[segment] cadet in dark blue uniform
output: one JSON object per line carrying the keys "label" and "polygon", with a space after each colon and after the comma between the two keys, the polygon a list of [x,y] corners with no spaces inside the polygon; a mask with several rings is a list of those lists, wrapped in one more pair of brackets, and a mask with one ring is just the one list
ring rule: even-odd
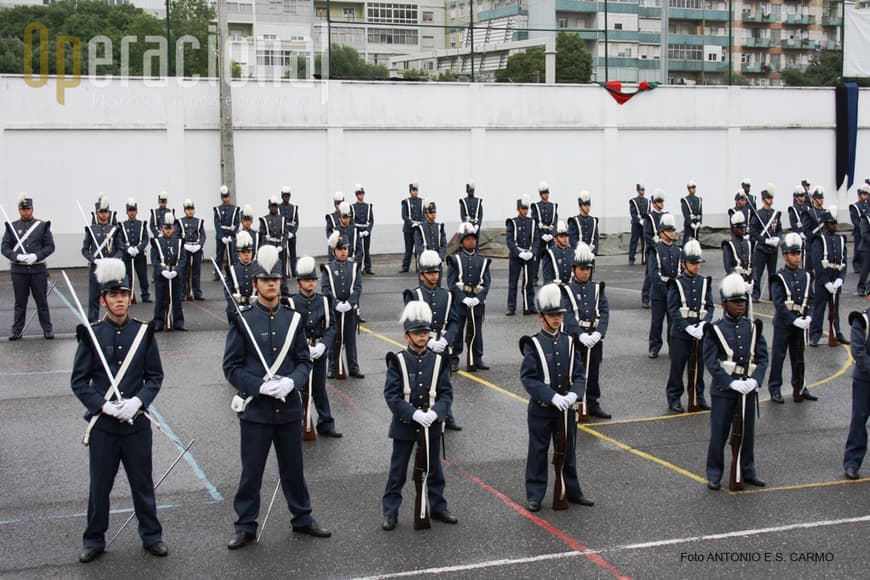
{"label": "cadet in dark blue uniform", "polygon": [[515,314],[517,300],[516,296],[519,283],[521,281],[520,291],[523,303],[523,315],[534,313],[533,300],[534,296],[535,260],[538,250],[539,238],[535,221],[528,216],[530,204],[529,196],[525,195],[517,201],[517,217],[506,219],[506,241],[509,251],[509,273],[506,315],[511,316]]}
{"label": "cadet in dark blue uniform", "polygon": [[663,345],[662,334],[664,322],[667,318],[667,336],[670,336],[672,321],[668,311],[668,284],[678,276],[680,267],[681,255],[681,250],[675,243],[676,236],[675,221],[672,214],[662,214],[658,230],[658,240],[647,257],[647,276],[650,281],[650,294],[652,309],[648,343],[649,349],[649,358],[657,358]]}
{"label": "cadet in dark blue uniform", "polygon": [[547,182],[541,182],[538,186],[540,200],[531,204],[530,215],[535,222],[538,239],[538,249],[534,256],[533,282],[537,285],[540,263],[541,259],[545,256],[546,252],[552,245],[558,218],[558,204],[549,201],[549,188]]}
{"label": "cadet in dark blue uniform", "polygon": [[348,259],[349,244],[348,239],[335,231],[330,237],[328,244],[333,254],[333,259],[326,265],[321,265],[322,276],[320,292],[332,299],[333,311],[332,315],[336,318],[337,330],[335,336],[336,340],[328,345],[329,355],[329,371],[327,377],[332,379],[337,377],[338,360],[343,354],[336,349],[339,336],[342,342],[341,349],[346,355],[348,370],[351,377],[364,378],[358,365],[356,339],[359,322],[358,317],[358,310],[362,289],[362,282],[357,265]]}
{"label": "cadet in dark blue uniform", "polygon": [[722,282],[720,293],[724,313],[722,318],[706,326],[704,333],[703,353],[705,365],[711,376],[711,437],[708,451],[706,469],[709,489],[718,490],[721,486],[720,481],[725,470],[724,449],[739,404],[744,405],[742,443],[739,466],[742,472],[741,482],[759,487],[767,485],[757,475],[754,453],[755,410],[757,403],[757,389],[763,381],[768,364],[768,353],[760,323],[756,325],[745,316],[748,298],[742,277],[731,273]]}
{"label": "cadet in dark blue uniform", "polygon": [[[240,226],[240,208],[232,203],[229,190],[226,185],[222,185],[220,190],[221,204],[213,207],[215,238],[216,245],[215,260],[221,268],[225,268],[233,262],[234,256],[231,245]],[[212,280],[217,281],[218,277],[216,272]]]}
{"label": "cadet in dark blue uniform", "polygon": [[703,221],[703,217],[702,198],[696,194],[697,187],[694,180],[690,180],[687,184],[687,195],[681,198],[681,208],[684,221],[683,236],[683,243],[684,247],[689,240],[698,239],[698,233]]}
{"label": "cadet in dark blue uniform", "polygon": [[870,341],[868,341],[868,330],[870,326],[870,308],[866,308],[863,312],[854,311],[850,313],[849,317],[851,345],[850,351],[855,363],[852,372],[852,407],[850,425],[844,453],[843,464],[846,478],[854,480],[859,478],[859,471],[862,465],[867,449],[867,432],[866,425],[870,412]]}
{"label": "cadet in dark blue uniform", "polygon": [[[778,248],[782,234],[782,225],[781,212],[772,208],[774,189],[773,184],[768,184],[766,189],[761,192],[762,206],[753,215],[750,226],[750,237],[755,247],[755,251],[753,263],[753,288],[751,293],[753,302],[757,302],[760,298],[763,281],[776,273],[777,267]],[[767,272],[765,279],[765,269]]]}
{"label": "cadet in dark blue uniform", "polygon": [[[849,206],[850,218],[853,228],[852,232],[853,238],[853,257],[852,261],[854,273],[860,273],[863,255],[861,234],[860,227],[862,219],[870,210],[870,203],[868,203],[868,197],[870,197],[870,187],[864,184],[857,188],[857,193],[858,199]],[[863,294],[863,288],[858,287],[858,294]]]}
{"label": "cadet in dark blue uniform", "polygon": [[[253,221],[254,217],[252,205],[245,204],[241,209],[240,214],[240,223],[239,234],[243,231],[247,233],[252,240],[253,245],[252,246],[253,255],[255,256],[259,250],[261,238],[259,231],[253,228]],[[234,247],[233,252],[234,256],[233,259],[237,260],[237,248]],[[232,242],[235,243],[236,239],[235,237]]]}
{"label": "cadet in dark blue uniform", "polygon": [[257,270],[257,266],[253,258],[253,241],[249,233],[245,231],[241,231],[236,234],[234,243],[237,253],[237,257],[228,271],[226,282],[231,293],[225,296],[228,302],[226,311],[229,323],[238,314],[233,302],[241,306],[251,306],[256,299],[253,286],[253,277]]}
{"label": "cadet in dark blue uniform", "polygon": [[[424,199],[422,206],[424,219],[421,223],[416,226],[414,231],[415,249],[415,253],[418,259],[425,250],[432,250],[437,252],[442,261],[446,258],[447,250],[447,236],[446,236],[443,223],[437,222],[437,208],[434,200]],[[419,272],[419,263],[417,268]]]}
{"label": "cadet in dark blue uniform", "polygon": [[787,351],[790,359],[794,399],[797,403],[804,399],[814,401],[818,398],[809,392],[804,385],[798,384],[798,362],[804,358],[805,331],[810,327],[812,317],[808,315],[813,305],[812,275],[800,267],[802,247],[802,241],[799,235],[792,232],[785,236],[782,248],[784,267],[769,280],[775,311],[773,322],[773,333],[769,381],[768,386],[772,402],[780,404],[784,402],[781,394],[782,378],[782,370]]}
{"label": "cadet in dark blue uniform", "polygon": [[[336,191],[333,196],[333,200],[334,208],[333,212],[326,214],[325,219],[326,223],[325,227],[326,237],[328,239],[334,231],[338,228],[341,215],[341,204],[346,201],[344,193],[340,191]],[[345,212],[351,217],[351,221],[353,221],[353,209],[350,205],[349,213]]]}
{"label": "cadet in dark blue uniform", "polygon": [[182,240],[175,236],[175,220],[173,214],[169,213],[164,218],[161,235],[151,239],[151,261],[153,269],[153,275],[152,280],[155,288],[154,327],[155,331],[165,330],[166,322],[170,323],[169,329],[185,331],[184,322],[182,284],[186,259]]}
{"label": "cadet in dark blue uniform", "polygon": [[116,258],[120,253],[117,236],[117,226],[111,224],[109,220],[110,213],[108,197],[100,197],[100,206],[96,212],[96,224],[85,226],[81,255],[89,262],[89,273],[88,318],[89,322],[95,322],[99,319],[100,303],[100,287],[94,275],[97,259],[106,258]]}
{"label": "cadet in dark blue uniform", "polygon": [[336,331],[336,321],[331,298],[316,291],[318,272],[314,258],[306,256],[298,259],[296,279],[299,291],[289,299],[288,303],[291,308],[303,316],[303,322],[309,347],[309,354],[313,365],[310,382],[311,395],[317,414],[316,432],[320,435],[336,438],[342,437],[342,433],[336,431],[325,383],[327,371],[326,347],[334,342]]}
{"label": "cadet in dark blue uniform", "polygon": [[813,242],[820,234],[823,227],[823,223],[822,219],[825,211],[824,204],[824,189],[820,186],[816,186],[812,194],[810,205],[808,205],[803,218],[803,230],[807,244],[807,249],[810,248]]}
{"label": "cadet in dark blue uniform", "polygon": [[[360,263],[358,259],[362,254],[362,239],[360,236],[360,231],[353,225],[353,212],[350,204],[345,201],[341,201],[338,207],[338,216],[335,226],[327,239],[331,238],[333,233],[338,233],[340,237],[344,238],[347,242],[348,253],[347,260],[356,263],[359,270],[361,270]],[[333,258],[333,250],[328,244],[327,255],[330,260]]]}
{"label": "cadet in dark blue uniform", "polygon": [[489,268],[490,260],[477,254],[473,226],[468,223],[462,223],[457,234],[462,249],[448,258],[448,289],[453,295],[453,306],[456,316],[456,329],[452,345],[451,370],[455,372],[459,366],[459,357],[463,350],[463,339],[472,333],[471,342],[472,365],[469,371],[490,369],[483,359],[483,323],[485,319],[485,302],[491,283]]}
{"label": "cadet in dark blue uniform", "polygon": [[459,522],[451,513],[443,494],[446,484],[439,456],[441,441],[441,430],[439,423],[446,421],[448,410],[452,401],[452,388],[445,357],[427,348],[430,334],[432,314],[426,302],[414,300],[405,305],[401,319],[408,347],[396,353],[388,353],[386,358],[387,370],[384,388],[384,398],[393,416],[388,435],[394,441],[389,474],[382,502],[384,531],[392,531],[396,525],[409,463],[421,429],[428,443],[426,458],[428,465],[426,476],[427,506],[430,518],[451,525]]}
{"label": "cadet in dark blue uniform", "polygon": [[281,187],[281,194],[282,202],[279,207],[279,212],[284,218],[285,222],[286,242],[285,251],[281,257],[289,262],[285,267],[285,275],[288,271],[294,277],[296,277],[297,257],[296,240],[299,224],[299,210],[297,205],[290,203],[291,193],[290,187],[286,185]]}
{"label": "cadet in dark blue uniform", "polygon": [[465,185],[466,197],[459,200],[460,210],[460,222],[470,222],[474,227],[476,239],[479,241],[479,230],[483,222],[483,200],[475,196],[475,185],[474,181],[470,181]]}
{"label": "cadet in dark blue uniform", "polygon": [[[655,258],[655,248],[660,239],[661,220],[664,215],[670,215],[664,208],[664,192],[660,189],[656,189],[652,195],[650,207],[643,225],[643,232],[645,247],[647,267],[644,273],[644,279],[642,289],[642,308],[650,308],[650,295],[651,279],[649,275],[649,264],[650,260]],[[676,222],[672,220],[674,227]]]}
{"label": "cadet in dark blue uniform", "polygon": [[563,286],[564,295],[563,306],[568,311],[564,318],[564,332],[577,337],[581,344],[580,351],[586,373],[586,388],[585,399],[588,415],[609,420],[612,416],[602,408],[599,401],[601,395],[600,384],[600,369],[603,357],[603,344],[609,321],[609,306],[605,291],[604,283],[591,280],[595,256],[584,242],[580,242],[574,252],[572,263],[573,277],[569,284]]}
{"label": "cadet in dark blue uniform", "polygon": [[[751,210],[755,210],[757,206],[756,196],[751,193],[751,181],[749,177],[742,179],[741,186],[742,192],[745,197],[749,206],[750,206]],[[748,222],[748,215],[747,220]]]}
{"label": "cadet in dark blue uniform", "polygon": [[179,238],[183,241],[186,254],[185,261],[185,270],[183,294],[188,297],[192,295],[194,300],[205,300],[201,287],[201,268],[203,256],[203,248],[207,237],[203,220],[194,216],[195,208],[193,201],[189,197],[183,201],[184,216],[176,221]]}
{"label": "cadet in dark blue uniform", "polygon": [[50,221],[44,221],[33,218],[33,199],[25,193],[18,196],[18,210],[20,219],[6,224],[2,242],[2,253],[10,262],[10,271],[14,294],[14,316],[9,341],[20,340],[25,324],[28,296],[32,293],[36,306],[39,320],[45,339],[53,339],[53,329],[47,300],[48,270],[44,260],[54,252],[55,248]]}
{"label": "cadet in dark blue uniform", "polygon": [[737,273],[744,279],[747,294],[752,295],[756,291],[752,276],[753,270],[753,256],[754,252],[753,241],[746,236],[748,224],[744,212],[736,211],[729,218],[731,229],[731,238],[722,242],[722,252],[724,271],[728,274]]}
{"label": "cadet in dark blue uniform", "polygon": [[358,260],[364,273],[368,275],[375,275],[372,269],[371,256],[371,236],[373,229],[374,222],[373,209],[373,204],[365,202],[365,190],[361,184],[355,184],[354,191],[357,201],[352,205],[353,221],[362,245],[361,255]]}
{"label": "cadet in dark blue uniform", "polygon": [[166,214],[172,214],[175,220],[175,210],[167,208],[168,200],[168,195],[165,191],[158,194],[158,208],[155,208],[150,211],[149,228],[152,239],[162,235],[162,227],[166,220]]}
{"label": "cadet in dark blue uniform", "polygon": [[571,277],[571,266],[574,252],[570,244],[570,240],[568,230],[564,221],[559,220],[556,227],[554,243],[547,251],[542,259],[541,263],[543,271],[543,282],[546,283],[556,282],[558,284],[564,284],[569,282]]}
{"label": "cadet in dark blue uniform", "polygon": [[[280,201],[278,197],[273,195],[268,202],[268,213],[259,218],[259,237],[260,245],[271,245],[277,248],[282,257],[286,246],[287,234],[284,216],[279,211]],[[286,259],[280,260],[282,270],[281,291],[282,298],[290,296],[286,280]]]}
{"label": "cadet in dark blue uniform", "polygon": [[643,239],[646,217],[649,211],[650,205],[648,199],[644,197],[645,193],[645,185],[639,182],[636,186],[636,191],[637,195],[629,200],[629,211],[631,219],[631,235],[629,245],[629,264],[634,264],[637,250],[638,242]]}
{"label": "cadet in dark blue uniform", "polygon": [[701,246],[697,240],[690,240],[684,245],[682,259],[683,271],[668,287],[668,310],[671,319],[669,347],[670,371],[666,391],[667,402],[670,411],[674,413],[686,412],[680,401],[685,389],[695,389],[698,405],[701,410],[711,409],[704,397],[705,390],[702,345],[698,344],[699,348],[694,384],[684,384],[683,377],[687,372],[692,350],[696,343],[703,340],[704,326],[712,321],[714,307],[712,299],[711,278],[699,276],[703,260]]}
{"label": "cadet in dark blue uniform", "polygon": [[138,208],[135,198],[129,198],[126,203],[127,219],[119,223],[119,249],[127,269],[127,276],[131,284],[130,294],[132,303],[135,303],[135,282],[138,277],[142,302],[151,303],[149,288],[147,264],[147,255],[145,251],[149,244],[149,236],[147,224],[144,220],[137,220]]}
{"label": "cadet in dark blue uniform", "polygon": [[[251,330],[252,338],[238,319],[231,324],[227,336],[223,361],[224,376],[239,393],[232,406],[239,416],[242,472],[233,505],[236,513],[235,534],[228,544],[230,550],[242,548],[256,538],[257,523],[263,474],[270,448],[274,445],[282,489],[292,516],[293,532],[328,538],[332,533],[321,528],[311,515],[310,499],[304,477],[301,427],[302,407],[298,391],[307,379],[311,365],[302,316],[280,303],[281,260],[276,247],[267,245],[260,248],[257,258],[259,268],[255,276],[256,302],[241,313]],[[260,354],[272,370],[273,378],[263,379],[267,372],[263,367]]]}
{"label": "cadet in dark blue uniform", "polygon": [[749,202],[747,195],[741,191],[737,191],[734,197],[735,203],[734,207],[729,208],[728,211],[729,218],[738,213],[743,215],[744,219],[744,223],[749,224],[753,213],[753,207]]}
{"label": "cadet in dark blue uniform", "polygon": [[569,219],[568,224],[569,241],[572,248],[576,248],[577,244],[581,241],[588,245],[594,255],[598,250],[599,246],[600,235],[598,226],[599,222],[598,218],[590,215],[591,205],[591,197],[588,191],[582,190],[578,197],[578,201],[579,213]]}
{"label": "cadet in dark blue uniform", "polygon": [[[97,224],[97,218],[96,214],[99,210],[100,206],[104,203],[108,206],[109,202],[108,196],[102,193],[100,193],[96,202],[94,202],[94,209],[91,213],[91,225]],[[112,225],[117,225],[118,221],[117,216],[117,212],[111,209],[109,219],[109,223]]]}
{"label": "cadet in dark blue uniform", "polygon": [[404,252],[400,273],[408,273],[410,265],[412,253],[414,249],[414,232],[417,225],[423,221],[422,206],[422,200],[418,197],[419,193],[419,183],[415,181],[409,184],[409,196],[402,201],[401,214],[403,222]]}
{"label": "cadet in dark blue uniform", "polygon": [[[164,376],[158,346],[150,325],[130,318],[128,312],[131,296],[124,263],[118,259],[102,259],[97,262],[95,276],[100,289],[100,302],[108,311],[103,320],[92,324],[92,330],[99,344],[95,345],[84,325],[77,327],[78,344],[73,363],[71,386],[75,395],[86,408],[84,419],[89,422],[96,416],[89,435],[90,483],[87,523],[79,559],[83,564],[92,561],[105,551],[105,534],[109,523],[110,495],[119,466],[122,462],[131,490],[140,536],[145,550],[156,556],[168,556],[168,550],[162,539],[162,527],[157,518],[155,493],[152,477],[152,433],[149,421],[140,411],[147,410],[160,390]],[[110,389],[112,381],[104,369],[98,350],[106,355],[106,361],[117,383],[117,391]]]}
{"label": "cadet in dark blue uniform", "polygon": [[812,320],[809,330],[809,346],[817,346],[822,334],[822,326],[827,320],[825,313],[826,307],[833,308],[834,330],[839,343],[849,344],[840,329],[839,308],[840,299],[848,265],[848,253],[845,237],[836,233],[837,229],[837,206],[830,206],[822,216],[823,228],[812,243],[810,249],[813,274],[815,300],[812,312]]}
{"label": "cadet in dark blue uniform", "polygon": [[575,403],[585,395],[585,374],[580,352],[573,337],[559,331],[563,322],[562,293],[558,285],[543,285],[536,298],[537,310],[542,329],[535,335],[521,337],[519,345],[523,357],[520,372],[521,383],[530,396],[527,411],[529,439],[525,477],[527,509],[532,512],[539,511],[546,492],[549,468],[548,453],[551,440],[555,445],[561,420],[565,433],[564,488],[569,502],[589,506],[595,503],[584,497],[578,478],[576,460],[576,432]]}
{"label": "cadet in dark blue uniform", "polygon": [[[453,342],[457,331],[456,312],[453,306],[453,294],[440,286],[442,258],[433,250],[425,250],[419,257],[419,286],[412,290],[404,290],[403,299],[405,304],[413,300],[420,300],[429,305],[432,315],[430,326],[430,339],[427,345],[430,350],[447,358],[450,354],[448,348]],[[452,413],[452,409],[448,408],[446,423],[446,428],[457,431],[462,429],[456,422]]]}

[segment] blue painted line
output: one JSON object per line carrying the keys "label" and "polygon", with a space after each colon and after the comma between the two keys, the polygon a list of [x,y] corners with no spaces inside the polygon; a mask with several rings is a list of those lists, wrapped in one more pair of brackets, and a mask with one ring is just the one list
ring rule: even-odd
{"label": "blue painted line", "polygon": [[[192,452],[188,451],[185,455],[184,458],[190,466],[194,474],[199,478],[214,501],[221,501],[224,499],[222,495],[218,490],[208,479],[205,473],[197,462]],[[178,437],[153,404],[149,406],[149,410],[173,441],[181,452],[184,448]]]}
{"label": "blue painted line", "polygon": [[[0,526],[17,524],[27,522],[32,522],[49,520],[60,520],[86,517],[88,512],[81,512],[81,513],[53,515],[40,517],[12,519],[8,520],[0,520]],[[164,510],[184,507],[184,504],[159,504],[157,507],[158,510]],[[128,514],[134,512],[134,508],[124,508],[122,509],[111,509],[110,514]],[[206,504],[217,503],[214,501],[207,501]]]}
{"label": "blue painted line", "polygon": [[77,319],[81,318],[79,312],[74,308],[70,302],[65,296],[58,286],[55,287],[55,292],[64,303],[74,315]]}
{"label": "blue painted line", "polygon": [[37,371],[30,371],[8,372],[0,373],[0,376],[7,376],[11,377],[16,376],[29,376],[33,375],[56,374],[70,374],[73,369],[63,369],[59,370]]}

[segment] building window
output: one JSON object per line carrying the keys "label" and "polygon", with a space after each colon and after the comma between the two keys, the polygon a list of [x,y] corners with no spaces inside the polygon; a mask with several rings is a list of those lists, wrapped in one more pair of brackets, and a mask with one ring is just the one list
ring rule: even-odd
{"label": "building window", "polygon": [[316,10],[316,17],[321,18],[327,18],[327,9],[324,7],[317,7]]}
{"label": "building window", "polygon": [[702,46],[684,45],[675,44],[668,47],[668,58],[674,60],[680,60],[699,61],[703,60],[703,50]]}
{"label": "building window", "polygon": [[355,18],[354,8],[350,7],[351,8],[343,8],[343,18],[346,20],[352,21],[356,19]]}
{"label": "building window", "polygon": [[425,22],[433,22],[434,20],[434,12],[432,11],[426,11],[422,12],[422,21]]}
{"label": "building window", "polygon": [[[412,4],[404,4],[382,3],[373,2],[367,5],[367,16],[369,21],[377,23],[408,24],[418,24],[418,10],[416,5]],[[428,13],[433,16],[434,14]]]}
{"label": "building window", "polygon": [[410,29],[370,28],[368,32],[368,43],[386,44],[413,45],[418,45],[418,31]]}
{"label": "building window", "polygon": [[621,23],[615,23],[614,25],[614,29],[617,30],[622,30],[623,28],[623,24]]}
{"label": "building window", "polygon": [[567,28],[568,24],[568,22],[567,18],[559,18],[558,25],[559,28]]}

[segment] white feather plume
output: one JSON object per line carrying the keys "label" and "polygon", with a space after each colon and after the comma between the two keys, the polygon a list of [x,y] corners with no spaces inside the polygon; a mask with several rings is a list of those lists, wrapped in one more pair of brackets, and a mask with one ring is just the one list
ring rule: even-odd
{"label": "white feather plume", "polygon": [[651,198],[654,201],[664,200],[664,190],[660,188],[656,188]]}
{"label": "white feather plume", "polygon": [[584,242],[580,241],[577,245],[574,252],[573,262],[576,264],[588,264],[594,261],[595,256],[588,245]]}
{"label": "white feather plume", "polygon": [[785,247],[795,247],[800,248],[802,244],[802,239],[798,233],[791,232],[786,234],[783,241]]}
{"label": "white feather plume", "polygon": [[335,249],[338,242],[340,238],[340,233],[336,230],[331,233],[328,239],[328,245],[330,249]]}
{"label": "white feather plume", "polygon": [[683,248],[683,253],[686,258],[693,257],[701,258],[702,254],[702,249],[700,244],[696,239],[692,239],[685,244]]}
{"label": "white feather plume", "polygon": [[360,192],[363,188],[362,184],[358,183],[357,183],[355,184],[354,185],[354,193]]}
{"label": "white feather plume", "polygon": [[28,197],[28,193],[26,192],[20,192],[17,199],[17,203],[19,204],[23,202]]}
{"label": "white feather plume", "polygon": [[162,191],[158,193],[158,201],[162,201],[160,200],[167,201],[168,199],[168,194],[166,191]]}
{"label": "white feather plume", "polygon": [[557,284],[549,283],[541,287],[538,292],[536,300],[539,311],[544,311],[558,309],[561,305],[562,293],[560,288]]}
{"label": "white feather plume", "polygon": [[333,201],[336,203],[344,201],[345,199],[343,192],[339,191],[338,191],[334,193],[333,197]]}
{"label": "white feather plume", "polygon": [[475,188],[475,182],[472,178],[471,180],[468,180],[466,184],[466,188],[474,190]]}
{"label": "white feather plume", "polygon": [[766,184],[766,188],[765,188],[768,193],[772,195],[775,195],[776,189],[776,187],[774,183],[770,182]]}
{"label": "white feather plume", "polygon": [[351,208],[350,204],[346,201],[342,201],[339,205],[339,212],[341,216],[351,216]]}
{"label": "white feather plume", "polygon": [[742,180],[741,185],[751,185],[751,181],[750,178],[747,177]]}
{"label": "white feather plume", "polygon": [[695,187],[697,186],[696,182],[692,179],[690,179],[687,183],[687,188]]}
{"label": "white feather plume", "polygon": [[279,253],[277,247],[268,244],[260,247],[257,254],[257,261],[261,268],[266,272],[271,273],[279,258]]}
{"label": "white feather plume", "polygon": [[441,263],[441,259],[439,255],[436,251],[432,250],[426,250],[421,253],[419,260],[419,264],[420,268],[430,268],[439,266]]}
{"label": "white feather plume", "polygon": [[722,298],[727,300],[739,297],[745,297],[746,293],[744,280],[740,274],[734,273],[727,276],[722,280],[720,288],[720,295]]}
{"label": "white feather plume", "polygon": [[249,204],[245,204],[242,209],[241,211],[241,215],[253,218],[253,209],[251,205]]}
{"label": "white feather plume", "polygon": [[670,228],[675,228],[676,224],[673,214],[667,213],[662,215],[660,223],[661,228],[669,227]]}
{"label": "white feather plume", "polygon": [[418,300],[412,300],[405,305],[399,322],[403,323],[407,321],[414,322],[422,322],[430,324],[432,320],[432,312],[430,307],[426,302]]}
{"label": "white feather plume", "polygon": [[567,234],[568,232],[567,226],[563,220],[559,220],[557,223],[556,230],[556,235],[563,234]]}
{"label": "white feather plume", "polygon": [[281,193],[283,194],[287,193],[291,193],[291,191],[289,185],[283,185],[281,188]]}
{"label": "white feather plume", "polygon": [[745,224],[745,214],[741,211],[735,211],[730,218],[730,224],[732,225]]}
{"label": "white feather plume", "polygon": [[236,243],[237,249],[241,249],[245,248],[250,249],[253,247],[253,240],[250,234],[246,231],[239,231],[236,235]]}
{"label": "white feather plume", "polygon": [[126,204],[127,206],[131,206],[132,207],[137,205],[136,202],[135,198],[131,197],[127,200]]}
{"label": "white feather plume", "polygon": [[310,256],[304,256],[299,258],[297,262],[297,275],[300,276],[310,275],[311,273],[315,272],[316,264],[314,258]]}
{"label": "white feather plume", "polygon": [[527,207],[529,207],[531,203],[531,199],[529,195],[525,194],[521,196],[521,207],[529,208]]}
{"label": "white feather plume", "polygon": [[823,197],[824,193],[824,188],[821,186],[816,186],[813,191],[814,194],[817,193],[821,194]]}
{"label": "white feather plume", "polygon": [[167,212],[164,217],[164,225],[167,226],[174,226],[176,219],[175,221],[175,216],[171,212]]}
{"label": "white feather plume", "polygon": [[95,260],[95,276],[98,283],[103,284],[113,281],[118,281],[123,280],[126,275],[126,266],[122,260],[115,258],[105,258]]}
{"label": "white feather plume", "polygon": [[794,189],[793,194],[798,195],[805,195],[805,192],[801,184],[794,186]]}
{"label": "white feather plume", "polygon": [[578,197],[578,201],[583,204],[590,203],[591,203],[591,197],[589,191],[585,190],[581,191]]}
{"label": "white feather plume", "polygon": [[222,185],[220,188],[220,192],[223,196],[224,195],[229,193],[229,190],[227,186],[226,185]]}
{"label": "white feather plume", "polygon": [[274,195],[269,197],[269,205],[280,205],[281,201],[279,197]]}
{"label": "white feather plume", "polygon": [[190,208],[194,208],[194,204],[191,198],[185,198],[183,202],[183,206],[185,209]]}
{"label": "white feather plume", "polygon": [[474,235],[474,225],[469,222],[464,222],[460,224],[457,234],[460,240],[464,237],[468,235]]}
{"label": "white feather plume", "polygon": [[431,213],[431,212],[434,208],[435,205],[434,200],[425,197],[422,203],[422,210],[427,213]]}
{"label": "white feather plume", "polygon": [[102,210],[105,209],[109,209],[110,200],[108,196],[102,193],[99,193],[98,209]]}
{"label": "white feather plume", "polygon": [[548,191],[549,189],[547,182],[543,181],[541,181],[538,185],[538,189],[539,193],[542,192]]}

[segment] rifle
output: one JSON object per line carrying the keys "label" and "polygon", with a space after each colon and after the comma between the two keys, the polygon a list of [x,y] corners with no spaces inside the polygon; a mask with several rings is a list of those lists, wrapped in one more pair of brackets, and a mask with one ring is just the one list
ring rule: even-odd
{"label": "rifle", "polygon": [[[565,487],[564,470],[567,441],[567,431],[568,411],[562,411],[559,415],[559,419],[553,457],[554,472],[553,505],[553,510],[565,510],[569,507],[567,495]],[[567,390],[567,384],[570,379],[567,376],[565,380]]]}
{"label": "rifle", "polygon": [[[800,332],[800,337],[796,354],[795,371],[792,379],[793,395],[794,402],[801,402],[803,399],[803,391],[805,380],[805,354],[807,338],[807,329]],[[802,316],[806,316],[808,312],[808,305],[802,309]],[[807,288],[806,292],[809,292],[809,288]]]}
{"label": "rifle", "polygon": [[[316,430],[314,427],[311,412],[312,395],[311,391],[313,387],[313,367],[314,361],[312,361],[312,367],[302,391],[302,399],[303,415],[302,419],[303,431],[303,441],[317,440]],[[317,343],[317,339],[313,337],[308,340],[309,346],[313,346]]]}
{"label": "rifle", "polygon": [[337,335],[335,348],[336,358],[336,379],[343,380],[347,378],[346,370],[343,358],[344,346],[344,330],[346,317],[344,312],[340,313],[339,327]]}
{"label": "rifle", "polygon": [[192,254],[188,252],[186,258],[185,279],[185,283],[184,285],[186,289],[184,300],[189,302],[193,301],[192,287],[193,281],[192,275],[194,259]]}
{"label": "rifle", "polygon": [[734,414],[731,438],[731,445],[732,455],[729,478],[729,489],[732,491],[739,491],[744,489],[743,476],[740,463],[743,441],[744,422],[746,402],[746,395],[741,394]]}
{"label": "rifle", "polygon": [[641,249],[640,247],[641,255],[641,264],[644,265],[646,264],[646,241],[644,232],[642,230],[640,242]]}
{"label": "rifle", "polygon": [[835,290],[835,294],[829,294],[828,303],[828,346],[833,347],[840,345],[835,331],[835,324],[837,301],[837,294]]}
{"label": "rifle", "polygon": [[[429,428],[418,426],[414,470],[413,478],[415,485],[416,494],[414,508],[414,515],[413,526],[415,530],[428,529],[432,526],[429,514],[427,482],[429,470]],[[428,402],[420,410],[424,412],[428,411]]]}
{"label": "rifle", "polygon": [[474,320],[474,307],[471,307],[467,315],[466,324],[465,345],[466,343],[466,372],[473,372],[476,370],[473,361],[472,348],[474,340],[476,336],[476,326]]}
{"label": "rifle", "polygon": [[688,412],[696,412],[700,410],[697,397],[696,386],[698,379],[698,363],[700,347],[700,340],[693,338],[690,353],[688,365],[688,383],[687,387],[688,403]]}
{"label": "rifle", "polygon": [[167,291],[164,300],[164,331],[170,331],[174,329],[172,325],[173,321],[172,311],[173,309],[173,301],[172,297],[173,289],[173,279],[166,279],[167,285]]}
{"label": "rifle", "polygon": [[[589,422],[591,419],[588,410],[588,404],[586,395],[584,395],[579,407],[579,411],[577,419],[578,422]],[[592,348],[584,347],[586,351],[585,358],[585,368],[587,379],[589,375],[589,368],[591,361],[591,356]]]}

